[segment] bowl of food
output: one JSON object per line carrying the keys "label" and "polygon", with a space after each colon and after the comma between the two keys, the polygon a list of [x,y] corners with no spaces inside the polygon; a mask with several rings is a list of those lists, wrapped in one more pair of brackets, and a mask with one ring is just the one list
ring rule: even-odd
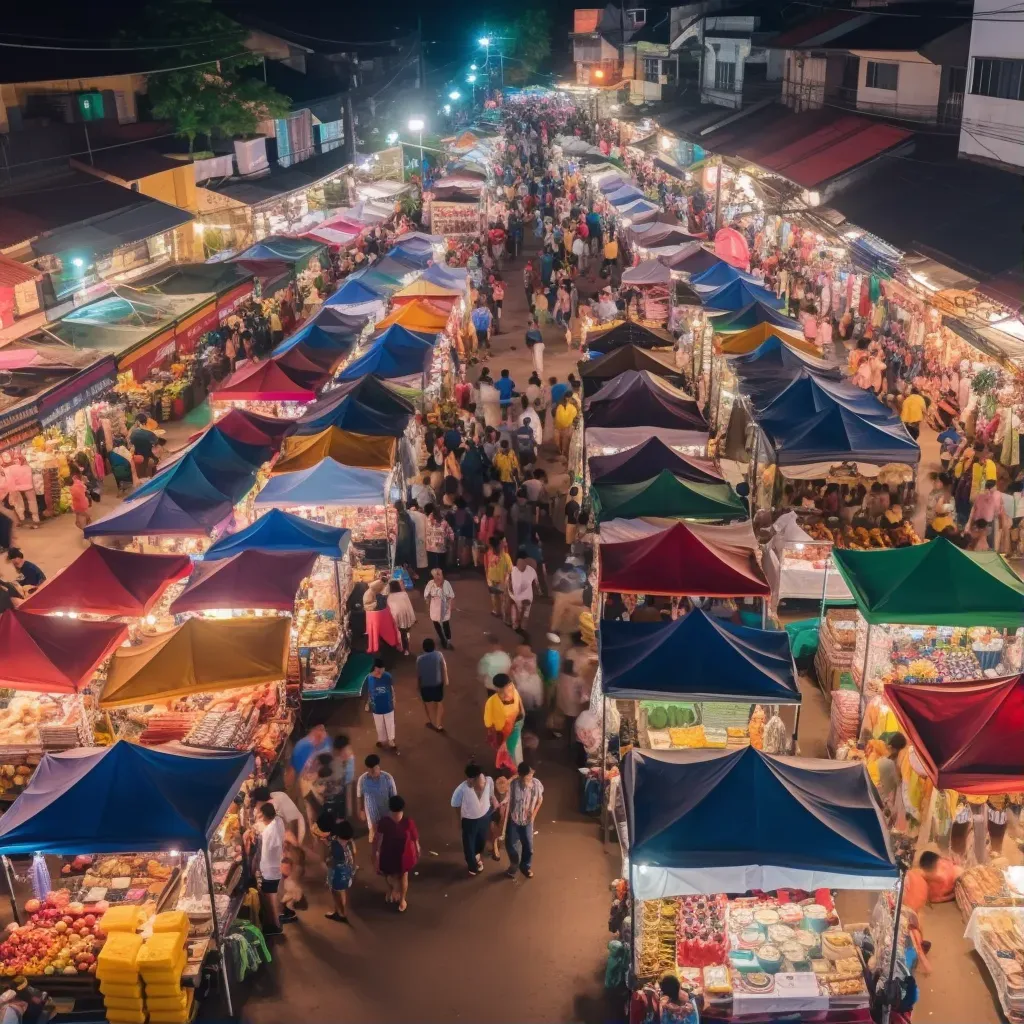
{"label": "bowl of food", "polygon": [[828,912],[826,908],[819,904],[812,904],[803,908],[804,923],[804,927],[812,931],[819,933],[824,932],[828,925]]}
{"label": "bowl of food", "polygon": [[757,960],[764,972],[770,974],[775,974],[781,969],[783,958],[782,952],[778,946],[772,943],[764,943],[756,951]]}

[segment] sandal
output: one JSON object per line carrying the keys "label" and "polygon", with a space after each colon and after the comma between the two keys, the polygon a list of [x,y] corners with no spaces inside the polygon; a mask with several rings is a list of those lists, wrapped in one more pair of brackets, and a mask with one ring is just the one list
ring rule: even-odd
{"label": "sandal", "polygon": [[407,902],[403,899],[398,905],[398,913],[404,913],[407,908]]}

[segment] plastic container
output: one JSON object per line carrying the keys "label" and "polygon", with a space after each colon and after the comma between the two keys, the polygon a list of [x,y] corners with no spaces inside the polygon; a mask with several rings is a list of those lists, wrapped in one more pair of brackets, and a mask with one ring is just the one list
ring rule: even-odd
{"label": "plastic container", "polygon": [[168,971],[180,960],[184,952],[184,940],[178,932],[162,932],[153,934],[144,944],[138,956],[138,965],[140,972],[146,977],[156,971]]}
{"label": "plastic container", "polygon": [[129,983],[136,982],[138,978],[138,958],[143,945],[143,939],[134,933],[116,931],[109,934],[97,958],[97,975],[101,980],[105,979],[119,983],[125,981]]}
{"label": "plastic container", "polygon": [[146,1012],[142,1010],[135,1011],[127,1009],[107,1010],[107,1019],[110,1024],[145,1024],[147,1017]]}
{"label": "plastic container", "polygon": [[140,907],[133,905],[117,905],[109,908],[103,915],[99,922],[101,929],[109,935],[114,932],[136,932],[145,919],[144,913]]}
{"label": "plastic container", "polygon": [[152,996],[147,988],[146,1006],[150,1011],[165,1012],[182,1012],[186,1010],[188,1004],[186,992],[182,991],[176,996]]}
{"label": "plastic container", "polygon": [[150,985],[154,983],[160,985],[172,985],[180,982],[180,977],[187,963],[187,957],[183,949],[178,960],[169,966],[156,967],[152,965],[140,968],[140,972],[147,985],[147,992]]}

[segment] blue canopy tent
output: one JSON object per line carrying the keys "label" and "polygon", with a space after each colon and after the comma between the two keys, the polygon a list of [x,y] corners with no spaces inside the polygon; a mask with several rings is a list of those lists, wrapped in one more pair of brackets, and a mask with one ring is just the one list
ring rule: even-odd
{"label": "blue canopy tent", "polygon": [[360,271],[350,275],[337,290],[324,301],[324,306],[347,305],[357,305],[380,301],[385,294],[385,290],[363,282],[367,271]]}
{"label": "blue canopy tent", "polygon": [[650,200],[645,198],[633,200],[628,204],[618,208],[621,215],[632,217],[647,213],[653,212],[660,208]]}
{"label": "blue canopy tent", "polygon": [[345,382],[310,405],[304,414],[297,420],[295,433],[300,435],[317,434],[333,425],[352,432],[376,436],[402,436],[414,411],[412,406],[374,376],[364,376],[357,380]]}
{"label": "blue canopy tent", "polygon": [[736,312],[756,301],[774,309],[781,309],[784,302],[767,289],[738,279],[701,295],[705,308],[710,311]]}
{"label": "blue canopy tent", "polygon": [[717,288],[737,280],[741,280],[758,287],[763,288],[763,281],[728,264],[723,261],[690,279],[691,285],[700,292],[702,287],[712,291]]}
{"label": "blue canopy tent", "polygon": [[333,330],[317,320],[308,323],[280,343],[273,351],[272,355],[276,356],[281,355],[300,345],[309,348],[344,355],[355,343],[357,334]]}
{"label": "blue canopy tent", "polygon": [[369,374],[385,380],[422,376],[430,365],[433,358],[434,345],[423,337],[407,330],[399,324],[394,324],[384,330],[363,355],[348,365],[340,376],[340,380],[353,380]]}
{"label": "blue canopy tent", "polygon": [[802,369],[810,370],[820,376],[838,380],[843,378],[842,367],[799,351],[790,346],[777,334],[772,334],[753,351],[737,356],[728,357],[729,368],[741,382],[782,377],[792,380]]}
{"label": "blue canopy tent", "polygon": [[673,698],[694,701],[742,703],[800,704],[801,693],[786,631],[754,629],[720,620],[696,608],[674,622],[602,622],[600,651],[601,687],[604,696],[617,699],[654,700]]}
{"label": "blue canopy tent", "polygon": [[822,887],[868,890],[888,889],[899,875],[878,798],[863,763],[773,756],[748,747],[735,751],[630,751],[624,761],[622,775],[632,889],[637,900],[689,894],[740,893],[753,889],[770,891],[787,887],[811,890]]}
{"label": "blue canopy tent", "polygon": [[617,208],[624,206],[639,200],[646,199],[644,193],[637,189],[624,188],[611,194],[607,198],[609,203]]}
{"label": "blue canopy tent", "polygon": [[443,286],[460,289],[465,289],[467,286],[468,274],[465,268],[454,268],[435,263],[430,265],[424,272],[422,276],[423,280]]}
{"label": "blue canopy tent", "polygon": [[753,390],[751,401],[758,422],[770,422],[809,415],[827,408],[833,401],[852,410],[862,417],[888,425],[897,425],[900,418],[873,393],[842,380],[830,380],[804,368],[795,378],[785,382],[772,378]]}
{"label": "blue canopy tent", "polygon": [[282,553],[313,553],[333,558],[342,557],[348,548],[351,538],[350,531],[311,521],[279,509],[272,509],[243,530],[220,538],[203,556],[204,562],[228,558],[247,550],[257,550]]}
{"label": "blue canopy tent", "polygon": [[416,246],[413,239],[406,243],[401,243],[388,252],[388,257],[414,268],[424,269],[429,266],[433,258],[433,247],[428,243],[423,243],[423,246]]}
{"label": "blue canopy tent", "polygon": [[346,335],[354,339],[363,331],[370,319],[367,314],[352,313],[336,306],[322,305],[319,309],[303,328],[314,324],[321,330],[338,335]]}
{"label": "blue canopy tent", "polygon": [[102,518],[86,526],[84,534],[87,539],[106,536],[205,535],[232,513],[233,503],[205,481],[206,492],[198,495],[177,497],[166,491],[158,491],[138,500],[127,501]]}
{"label": "blue canopy tent", "polygon": [[[791,331],[799,330],[799,325],[792,319],[783,314],[771,305],[756,300],[736,311],[713,317],[712,326],[715,333],[737,333],[765,323]],[[673,269],[686,270],[685,265]]]}
{"label": "blue canopy tent", "polygon": [[328,457],[310,469],[273,476],[255,498],[256,507],[340,506],[345,507],[377,506],[386,503],[389,472],[345,466]]}

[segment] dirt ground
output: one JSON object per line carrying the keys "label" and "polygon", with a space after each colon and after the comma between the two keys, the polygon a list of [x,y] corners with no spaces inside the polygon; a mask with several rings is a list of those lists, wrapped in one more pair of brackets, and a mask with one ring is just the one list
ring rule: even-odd
{"label": "dirt ground", "polygon": [[[621,1018],[622,1000],[608,997],[603,985],[610,883],[619,871],[618,848],[602,845],[596,821],[580,814],[580,779],[562,742],[545,737],[534,757],[538,777],[545,786],[545,803],[538,819],[533,880],[509,881],[500,865],[488,860],[483,875],[468,877],[461,854],[459,823],[449,801],[471,756],[492,763],[482,724],[484,692],[475,672],[489,632],[495,632],[512,652],[518,637],[491,616],[482,576],[464,571],[450,575],[457,597],[452,623],[455,648],[447,657],[452,684],[445,702],[447,735],[428,730],[415,687],[413,660],[390,654],[388,664],[396,679],[398,757],[384,756],[421,834],[423,858],[411,880],[408,911],[401,916],[384,901],[383,881],[373,874],[365,836],[357,840],[359,870],[351,896],[350,926],[324,920],[329,907],[320,864],[312,860],[304,883],[310,906],[273,946],[273,963],[239,988],[243,1021],[270,1024],[286,1019],[345,1021],[604,1022]],[[969,1021],[987,1024],[1000,1019],[993,997],[966,942],[955,906],[928,910],[924,926],[933,943],[933,975],[921,978],[921,998],[914,1018],[941,1024]],[[495,339],[492,372],[506,367],[523,386],[532,366],[523,339],[526,315],[519,262],[508,267],[504,333]],[[35,531],[22,531],[20,541],[29,557],[51,575],[81,551],[83,543],[68,515]],[[375,747],[372,720],[359,701],[311,705],[306,722],[325,720],[331,733],[346,731],[360,760]],[[811,680],[804,680],[805,703],[800,726],[801,754],[823,757],[828,715],[824,698]],[[546,327],[545,373],[563,378],[574,367],[559,331]],[[534,610],[530,636],[539,651],[544,639],[550,606],[542,600]],[[862,897],[840,897],[840,909],[848,921],[865,920],[870,903]],[[420,618],[413,632],[413,649],[432,631],[419,594],[412,598]],[[200,1011],[206,1020],[224,1017],[223,1004],[212,998]],[[171,426],[170,443],[182,443],[191,428]],[[96,512],[105,513],[115,502],[110,494]]]}

